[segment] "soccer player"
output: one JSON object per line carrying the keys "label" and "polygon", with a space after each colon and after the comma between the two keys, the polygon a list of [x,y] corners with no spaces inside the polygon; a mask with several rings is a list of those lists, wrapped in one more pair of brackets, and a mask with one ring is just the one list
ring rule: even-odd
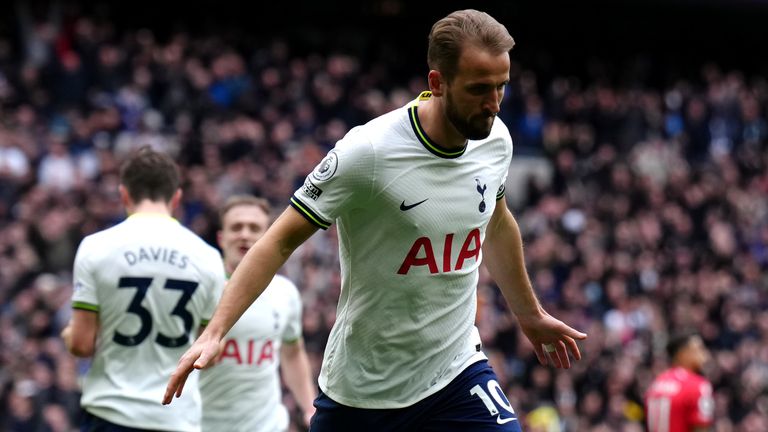
{"label": "soccer player", "polygon": [[[314,411],[313,400],[316,395],[311,369],[301,334],[301,300],[298,290],[287,278],[276,275],[259,298],[250,306],[227,334],[220,360],[215,366],[201,372],[200,387],[203,404],[203,431],[262,432],[286,431],[289,424],[289,415],[282,403],[281,385],[278,373],[278,364],[284,381],[303,413],[306,426]],[[250,247],[264,234],[270,223],[270,206],[266,200],[247,195],[238,195],[227,199],[220,211],[221,229],[218,233],[218,242],[223,253],[225,269],[231,275]]]}
{"label": "soccer player", "polygon": [[141,430],[200,431],[201,405],[195,376],[188,393],[172,411],[158,403],[168,374],[173,371],[179,356],[190,346],[199,329],[212,315],[225,281],[225,273],[220,253],[170,216],[181,198],[178,168],[169,156],[144,147],[126,160],[121,167],[119,193],[128,215],[126,220],[113,227],[86,237],[79,246],[74,265],[73,318],[61,334],[69,351],[77,357],[93,357],[91,366],[83,382],[81,405],[85,409],[81,431],[137,431]]}
{"label": "soccer player", "polygon": [[570,368],[569,352],[577,359],[581,358],[576,340],[587,336],[548,314],[538,302],[526,271],[519,228],[504,199],[504,185],[512,155],[512,142],[506,126],[496,117],[510,72],[509,50],[515,45],[506,28],[486,13],[462,9],[434,23],[428,40],[429,89],[410,103],[351,130],[320,163],[291,198],[291,205],[250,250],[237,268],[208,328],[185,354],[168,383],[164,403],[181,394],[188,373],[211,363],[219,353],[219,342],[241,314],[262,291],[291,252],[317,230],[338,223],[342,281],[336,321],[327,344],[319,379],[320,389],[311,431],[520,431],[519,422],[483,352],[474,322],[479,265],[483,258],[541,363]]}
{"label": "soccer player", "polygon": [[648,432],[696,432],[709,430],[713,422],[714,405],[711,385],[702,375],[702,369],[709,359],[709,354],[700,336],[694,333],[682,333],[671,338],[667,346],[667,353],[671,361],[671,367],[655,378],[646,395],[646,419]]}

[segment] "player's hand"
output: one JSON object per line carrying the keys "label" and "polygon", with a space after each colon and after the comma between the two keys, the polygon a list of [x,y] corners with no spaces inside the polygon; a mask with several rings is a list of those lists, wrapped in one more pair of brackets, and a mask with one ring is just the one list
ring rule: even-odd
{"label": "player's hand", "polygon": [[207,367],[210,367],[218,364],[222,361],[224,352],[224,350],[226,343],[224,339],[222,339],[219,343],[219,352],[214,359]]}
{"label": "player's hand", "polygon": [[303,411],[304,426],[309,427],[311,423],[312,416],[314,415],[315,411],[314,405],[311,410]]}
{"label": "player's hand", "polygon": [[171,376],[166,389],[162,402],[165,405],[169,404],[174,397],[180,397],[187,379],[193,369],[203,369],[213,365],[220,351],[220,345],[219,341],[208,337],[204,332],[185,353],[180,359],[176,369]]}
{"label": "player's hand", "polygon": [[556,368],[570,368],[569,350],[576,360],[581,360],[581,355],[576,340],[586,340],[587,335],[572,328],[543,311],[537,315],[517,317],[523,332],[533,345],[536,356],[542,365],[546,365],[551,362]]}
{"label": "player's hand", "polygon": [[68,350],[71,345],[72,335],[72,330],[71,323],[70,323],[61,331],[60,335],[64,342]]}

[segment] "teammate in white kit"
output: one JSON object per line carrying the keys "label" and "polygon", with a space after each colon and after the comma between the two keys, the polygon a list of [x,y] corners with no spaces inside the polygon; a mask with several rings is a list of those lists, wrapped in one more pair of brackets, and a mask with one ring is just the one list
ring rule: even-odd
{"label": "teammate in white kit", "polygon": [[482,257],[543,365],[550,361],[557,367],[570,368],[569,350],[577,360],[581,356],[575,340],[587,337],[544,312],[535,295],[525,268],[519,227],[503,200],[505,179],[512,155],[512,142],[507,128],[496,116],[510,73],[509,51],[515,43],[504,26],[488,15],[471,9],[453,13],[434,24],[428,40],[429,90],[409,104],[350,131],[308,177],[291,199],[291,205],[249,252],[233,275],[210,326],[182,358],[167,387],[164,403],[181,394],[186,377],[192,369],[205,367],[217,356],[221,339],[295,248],[320,228],[326,229],[335,220],[339,235],[342,283],[336,321],[325,352],[319,383],[321,389],[311,427],[311,431],[520,431],[518,420],[481,350],[474,322],[479,264]]}
{"label": "teammate in white kit", "polygon": [[[214,367],[201,371],[200,388],[203,404],[203,431],[258,432],[287,431],[289,424],[289,414],[283,405],[278,365],[284,381],[304,415],[306,426],[314,412],[313,401],[316,391],[309,362],[301,335],[301,301],[299,292],[293,283],[283,276],[276,275],[260,297],[254,302],[226,335],[220,361]],[[265,233],[270,223],[270,207],[266,200],[247,195],[239,195],[228,198],[220,212],[221,229],[218,234],[218,243],[222,250],[227,273],[231,274],[239,264],[249,248]]]}
{"label": "teammate in white kit", "polygon": [[78,247],[74,267],[73,318],[61,334],[69,351],[79,357],[93,357],[90,369],[83,381],[81,404],[85,411],[81,431],[137,431],[141,430],[200,431],[201,405],[195,377],[191,378],[190,391],[170,410],[158,403],[167,377],[173,370],[180,355],[190,347],[201,326],[211,317],[225,280],[225,273],[219,252],[170,216],[181,197],[178,169],[171,158],[145,147],[129,158],[121,167],[119,192],[129,217],[118,225],[86,237]]}

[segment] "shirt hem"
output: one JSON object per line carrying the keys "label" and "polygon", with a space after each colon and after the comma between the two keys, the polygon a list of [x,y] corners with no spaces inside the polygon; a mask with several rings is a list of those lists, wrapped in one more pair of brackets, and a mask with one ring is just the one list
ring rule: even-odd
{"label": "shirt hem", "polygon": [[335,392],[328,389],[327,384],[324,379],[319,382],[319,387],[329,398],[338,403],[349,407],[365,409],[397,409],[409,407],[444,389],[455,379],[470,366],[480,361],[487,360],[487,356],[481,351],[479,351],[470,356],[455,372],[446,379],[441,381],[427,390],[419,394],[415,397],[402,402],[387,400],[361,399],[357,398],[351,399],[341,396]]}
{"label": "shirt hem", "polygon": [[183,426],[171,426],[159,425],[155,423],[143,423],[137,420],[129,424],[125,422],[123,417],[115,418],[113,409],[103,408],[95,406],[84,406],[83,409],[92,415],[112,423],[130,428],[153,430],[167,432],[198,432],[201,430],[199,426],[196,427],[191,425]]}

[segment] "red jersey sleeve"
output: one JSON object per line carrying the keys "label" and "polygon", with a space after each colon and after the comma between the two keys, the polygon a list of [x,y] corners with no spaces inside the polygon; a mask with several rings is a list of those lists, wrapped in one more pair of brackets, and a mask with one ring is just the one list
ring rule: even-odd
{"label": "red jersey sleeve", "polygon": [[693,426],[707,426],[713,423],[714,408],[714,404],[711,384],[700,377],[694,385],[686,386],[691,390],[689,403],[691,404],[691,409],[689,410],[690,416],[688,423]]}

